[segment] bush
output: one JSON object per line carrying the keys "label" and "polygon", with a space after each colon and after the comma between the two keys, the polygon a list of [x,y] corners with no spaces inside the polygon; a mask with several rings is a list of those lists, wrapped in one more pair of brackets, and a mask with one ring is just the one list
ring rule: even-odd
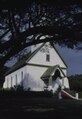
{"label": "bush", "polygon": [[39,91],[37,92],[33,91],[29,91],[17,90],[18,91],[12,90],[3,90],[1,91],[0,92],[0,98],[23,98],[36,97],[34,98],[39,97],[52,97],[52,93],[49,91]]}
{"label": "bush", "polygon": [[82,92],[79,92],[79,98],[82,98]]}

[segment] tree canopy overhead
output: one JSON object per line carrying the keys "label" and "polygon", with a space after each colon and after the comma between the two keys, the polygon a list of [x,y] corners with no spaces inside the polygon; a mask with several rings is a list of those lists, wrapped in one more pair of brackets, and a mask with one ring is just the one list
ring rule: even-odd
{"label": "tree canopy overhead", "polygon": [[[23,0],[19,1],[15,0],[1,0],[0,3],[0,67],[3,67],[5,64],[9,59],[17,54],[25,48],[34,44],[36,44],[42,42],[52,41],[59,44],[60,45],[65,45],[68,47],[73,48],[74,46],[78,46],[78,42],[82,42],[82,3],[78,0],[49,0],[51,1],[45,0]],[[42,37],[43,35],[44,37],[44,38]]]}

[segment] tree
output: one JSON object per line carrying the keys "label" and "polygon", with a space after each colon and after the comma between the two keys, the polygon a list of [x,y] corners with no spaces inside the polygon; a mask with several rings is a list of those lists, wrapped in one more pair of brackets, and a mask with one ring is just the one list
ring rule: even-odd
{"label": "tree", "polygon": [[82,92],[82,75],[73,75],[75,76],[71,76],[70,75],[69,80],[70,89],[75,91]]}
{"label": "tree", "polygon": [[[9,59],[17,54],[25,48],[34,44],[37,44],[41,42],[54,41],[52,42],[57,43],[60,45],[65,45],[68,47],[73,48],[74,46],[78,46],[78,42],[82,42],[82,5],[80,1],[78,0],[58,0],[53,2],[53,0],[48,1],[46,0],[21,0],[20,3],[14,0],[1,0],[0,3],[0,66],[1,70],[2,68]],[[44,36],[44,38],[41,37]]]}

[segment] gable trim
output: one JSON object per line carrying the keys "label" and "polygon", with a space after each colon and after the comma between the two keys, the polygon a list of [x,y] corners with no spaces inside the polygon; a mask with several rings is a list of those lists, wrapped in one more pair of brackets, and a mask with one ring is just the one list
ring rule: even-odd
{"label": "gable trim", "polygon": [[[67,69],[68,67],[67,65],[60,54],[54,45],[53,42],[50,42],[48,41],[50,44],[54,49],[62,61],[66,67]],[[32,59],[35,54],[47,43],[43,43],[39,48],[35,50],[31,56],[27,59],[26,63],[27,63],[31,60],[29,59]]]}
{"label": "gable trim", "polygon": [[[33,66],[44,67],[51,67],[53,66],[47,65],[43,65],[30,63],[27,63],[27,65]],[[68,68],[61,67],[61,69],[66,69]]]}
{"label": "gable trim", "polygon": [[[62,68],[58,65],[54,65],[56,66],[52,66],[50,67],[42,74],[41,79],[45,79],[51,76],[52,76],[52,75],[54,71],[54,70],[58,69],[60,70],[64,77],[66,77],[66,76],[62,70]],[[55,69],[55,68],[56,68],[57,69]]]}

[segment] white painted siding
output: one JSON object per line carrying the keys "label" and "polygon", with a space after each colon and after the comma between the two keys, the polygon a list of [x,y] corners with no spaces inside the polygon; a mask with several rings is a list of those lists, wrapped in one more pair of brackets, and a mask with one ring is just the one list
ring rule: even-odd
{"label": "white painted siding", "polygon": [[40,79],[41,75],[48,69],[45,67],[33,66],[29,65],[31,66],[27,65],[27,72],[33,76],[34,78],[39,79]]}
{"label": "white painted siding", "polygon": [[[43,81],[42,80],[41,78],[40,80],[41,75],[45,72],[47,68],[34,66],[23,66],[25,67],[21,68],[18,70],[14,72],[9,75],[8,74],[5,78],[5,81],[3,87],[4,88],[10,88],[12,85],[12,87],[16,86],[16,74],[17,76],[17,84],[20,85],[21,85],[21,81],[23,85],[23,87],[26,91],[29,87],[31,90],[39,91],[37,90],[43,90],[45,85]],[[22,74],[21,74],[23,71],[23,77],[22,79]],[[11,76],[12,78],[12,84],[11,81]],[[8,86],[7,83],[7,79],[8,81]],[[25,84],[26,82],[26,86]]]}
{"label": "white painted siding", "polygon": [[[42,74],[48,69],[45,67],[32,66],[28,66],[28,65],[24,67],[10,74],[11,75],[6,76],[4,86],[2,87],[6,88],[10,88],[11,86],[11,76],[12,78],[12,86],[13,88],[16,84],[16,81],[17,79],[17,83],[18,84],[22,85],[21,84],[21,81],[23,81],[23,86],[26,91],[29,87],[31,90],[37,90],[35,91],[39,90],[43,90],[45,85],[43,81],[41,81],[43,80],[39,78],[43,75]],[[70,88],[69,87],[68,79],[66,77],[64,80],[64,84],[66,88]],[[23,79],[21,79],[21,72],[23,72]],[[64,76],[62,74],[61,72],[61,76]],[[17,74],[17,78],[16,80],[16,77],[16,76]],[[7,82],[8,80],[8,84]]]}
{"label": "white painted siding", "polygon": [[[5,77],[5,81],[3,87],[4,88],[8,88],[6,87],[10,88],[11,86],[11,76],[12,78],[12,86],[13,88],[15,84],[16,86],[16,74],[17,76],[17,84],[20,84],[22,80],[21,77],[21,73],[22,71],[25,76],[26,70],[26,66],[23,67],[14,72],[10,74]],[[7,84],[7,78],[8,80],[8,87]]]}
{"label": "white painted siding", "polygon": [[41,80],[40,78],[44,72],[45,72],[47,68],[43,67],[33,66],[28,66],[27,64],[27,68],[25,69],[27,69],[27,73],[24,79],[26,81],[24,82],[28,84],[26,86],[23,81],[24,87],[26,89],[30,88],[32,90],[39,91],[43,90],[45,85],[43,81],[42,82],[42,78]]}
{"label": "white painted siding", "polygon": [[[42,75],[47,69],[47,67],[35,66],[34,66],[31,64],[42,65],[52,66],[59,65],[61,67],[66,68],[66,66],[55,50],[48,44],[50,43],[46,43],[46,45],[42,47],[40,51],[39,51],[28,61],[28,65],[25,66],[13,72],[5,77],[5,81],[3,87],[4,88],[10,88],[11,86],[14,87],[16,85],[20,85],[22,84],[25,90],[28,90],[26,89],[30,88],[30,90],[34,90],[37,91],[42,90],[44,89],[44,85],[45,85],[43,81],[40,78]],[[64,84],[66,88],[70,88],[69,87],[68,79],[66,77],[64,80]],[[62,70],[65,74],[65,75],[67,74],[67,70],[66,69],[62,69]],[[47,59],[50,61],[46,61],[46,55],[49,55],[50,59]],[[12,81],[11,83],[11,79],[12,77]],[[22,81],[24,83],[21,83]]]}
{"label": "white painted siding", "polygon": [[[65,64],[63,62],[60,58],[56,51],[55,52],[54,48],[50,47],[50,45],[48,45],[50,43],[47,43],[47,48],[46,46],[43,46],[40,51],[38,51],[35,55],[28,63],[37,64],[43,65],[54,66],[58,64],[61,66],[59,67],[63,67],[66,68]],[[46,55],[49,54],[50,56],[50,61],[48,61],[50,62],[46,61]]]}

